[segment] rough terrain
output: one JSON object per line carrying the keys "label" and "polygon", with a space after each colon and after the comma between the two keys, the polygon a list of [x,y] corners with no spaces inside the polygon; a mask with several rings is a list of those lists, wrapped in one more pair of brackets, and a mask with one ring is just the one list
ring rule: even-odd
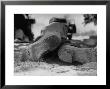
{"label": "rough terrain", "polygon": [[28,61],[21,62],[21,54],[20,50],[30,44],[26,43],[14,43],[14,75],[19,76],[96,76],[97,74],[97,64],[96,62],[92,62],[88,63],[82,65],[78,63],[71,64],[67,63],[65,63],[61,61],[57,58],[55,57],[51,57],[44,60],[40,62],[36,62]]}

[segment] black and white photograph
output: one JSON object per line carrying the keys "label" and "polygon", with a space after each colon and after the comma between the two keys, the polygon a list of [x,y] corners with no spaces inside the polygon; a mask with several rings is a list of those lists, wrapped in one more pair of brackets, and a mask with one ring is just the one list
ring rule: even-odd
{"label": "black and white photograph", "polygon": [[97,14],[14,14],[14,75],[17,76],[28,76],[26,75],[35,76],[97,76]]}
{"label": "black and white photograph", "polygon": [[35,4],[31,4],[27,3],[27,5],[7,5],[5,8],[5,64],[5,77],[6,85],[93,85],[102,84],[102,85],[106,83],[106,5],[78,5],[66,3],[62,4],[58,2],[54,3],[42,3],[40,2]]}

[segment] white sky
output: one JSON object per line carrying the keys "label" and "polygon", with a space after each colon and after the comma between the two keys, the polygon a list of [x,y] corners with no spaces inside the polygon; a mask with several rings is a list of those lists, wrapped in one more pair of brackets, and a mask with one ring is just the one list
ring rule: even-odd
{"label": "white sky", "polygon": [[84,18],[82,14],[31,14],[30,17],[35,19],[36,21],[36,23],[32,25],[32,31],[34,34],[34,38],[35,38],[40,35],[40,33],[41,29],[49,24],[49,20],[53,17],[60,17],[64,18],[65,17],[66,18],[73,23],[77,24],[76,25],[77,31],[77,33],[86,33],[92,31],[93,32],[94,30],[97,34],[97,26],[94,25],[94,23],[87,24],[85,27],[83,23],[84,22]]}

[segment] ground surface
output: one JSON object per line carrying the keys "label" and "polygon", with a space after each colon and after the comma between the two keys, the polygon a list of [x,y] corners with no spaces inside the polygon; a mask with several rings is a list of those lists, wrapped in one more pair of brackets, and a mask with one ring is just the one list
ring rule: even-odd
{"label": "ground surface", "polygon": [[55,58],[51,58],[53,57],[46,59],[46,61],[38,62],[33,62],[29,61],[21,62],[20,59],[21,55],[20,50],[21,49],[27,46],[29,44],[27,43],[15,43],[14,46],[14,52],[15,50],[14,55],[14,75],[19,76],[26,76],[24,75],[31,76],[38,76],[36,75],[43,76],[66,76],[70,75],[68,76],[96,76],[97,74],[97,63],[95,62],[88,63],[81,65],[70,64],[64,63],[59,60]]}

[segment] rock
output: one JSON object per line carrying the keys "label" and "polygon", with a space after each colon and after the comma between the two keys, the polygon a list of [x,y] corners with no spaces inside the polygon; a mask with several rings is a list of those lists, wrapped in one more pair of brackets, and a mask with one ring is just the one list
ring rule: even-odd
{"label": "rock", "polygon": [[58,53],[59,59],[65,62],[67,62],[72,63],[76,61],[81,63],[96,62],[97,60],[97,48],[79,48],[72,46],[68,44],[63,45],[59,50]]}

